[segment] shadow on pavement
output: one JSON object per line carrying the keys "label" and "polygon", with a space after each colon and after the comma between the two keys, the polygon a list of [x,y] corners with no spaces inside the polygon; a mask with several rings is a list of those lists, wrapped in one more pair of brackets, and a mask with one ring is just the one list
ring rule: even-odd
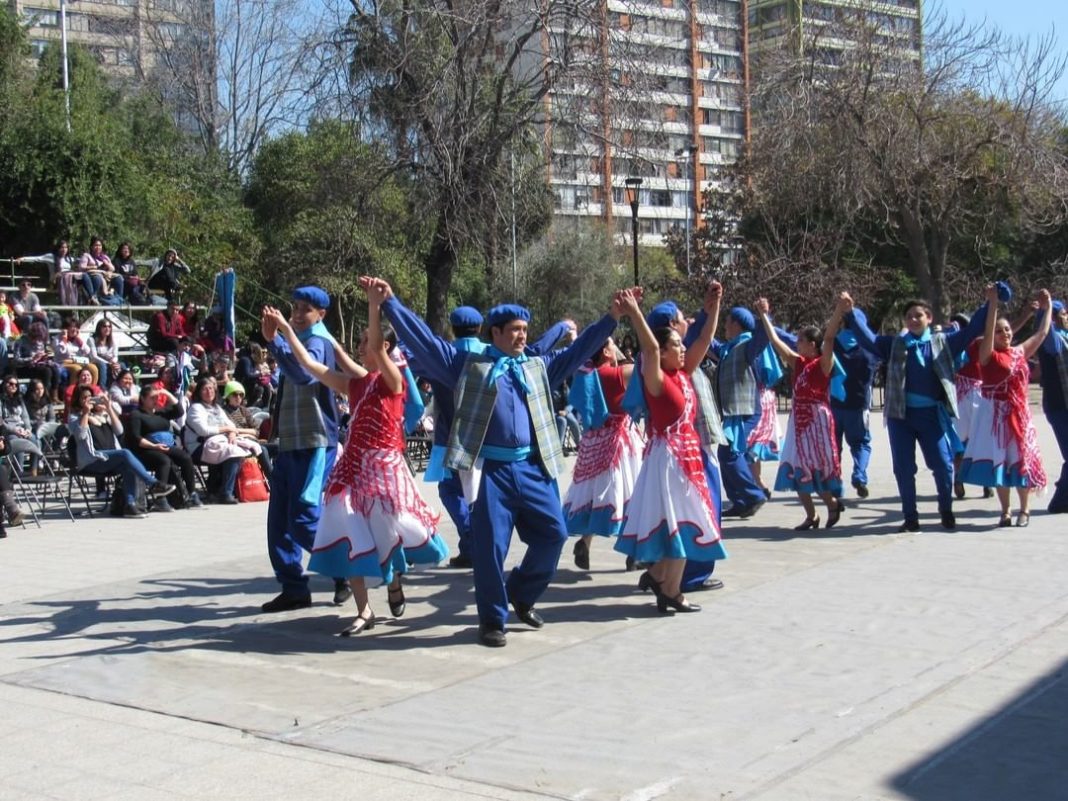
{"label": "shadow on pavement", "polygon": [[1068,797],[1068,727],[1064,722],[1068,717],[1068,663],[1068,659],[1055,670],[1037,680],[1012,701],[941,749],[912,765],[891,780],[891,787],[913,801],[1003,801],[1007,799],[1026,799],[1030,801],[1062,801]]}

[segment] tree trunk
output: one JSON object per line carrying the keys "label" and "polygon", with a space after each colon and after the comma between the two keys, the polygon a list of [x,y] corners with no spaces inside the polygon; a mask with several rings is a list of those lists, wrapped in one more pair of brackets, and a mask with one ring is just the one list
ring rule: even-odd
{"label": "tree trunk", "polygon": [[951,312],[945,290],[945,269],[950,239],[949,232],[933,226],[928,237],[928,253],[931,288],[929,299],[935,314],[935,321],[945,325],[949,320]]}
{"label": "tree trunk", "polygon": [[448,313],[448,298],[456,262],[456,255],[444,229],[444,220],[439,220],[438,227],[430,250],[425,259],[424,264],[427,275],[426,321],[429,327],[439,335],[445,332]]}
{"label": "tree trunk", "polygon": [[906,205],[898,208],[898,218],[905,235],[903,239],[909,252],[911,271],[917,282],[921,293],[924,299],[933,304],[934,285],[932,280],[930,256],[927,239],[922,222]]}

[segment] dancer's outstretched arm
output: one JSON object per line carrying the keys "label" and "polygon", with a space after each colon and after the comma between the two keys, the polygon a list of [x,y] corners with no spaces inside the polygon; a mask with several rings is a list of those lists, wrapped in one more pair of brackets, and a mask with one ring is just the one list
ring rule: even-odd
{"label": "dancer's outstretched arm", "polygon": [[[263,319],[265,323],[273,326],[286,340],[297,362],[316,380],[340,393],[348,393],[349,376],[345,373],[328,367],[315,359],[307,350],[296,335],[285,316],[276,307],[264,306]],[[362,377],[367,371],[358,365],[353,365],[360,371],[355,377]]]}

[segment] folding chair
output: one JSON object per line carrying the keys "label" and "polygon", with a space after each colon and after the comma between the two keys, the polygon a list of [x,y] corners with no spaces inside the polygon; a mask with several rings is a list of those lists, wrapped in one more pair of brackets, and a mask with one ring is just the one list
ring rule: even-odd
{"label": "folding chair", "polygon": [[[45,514],[47,500],[51,493],[61,503],[71,521],[75,520],[68,499],[61,490],[63,478],[55,472],[50,458],[31,440],[13,437],[8,440],[9,453],[6,458],[9,466],[16,495],[27,506],[36,525],[40,527],[40,517]],[[21,455],[28,455],[34,458],[38,465],[38,475],[31,475],[17,468]]]}
{"label": "folding chair", "polygon": [[[119,474],[118,470],[107,473],[84,473],[77,468],[77,442],[73,436],[68,440],[65,453],[67,462],[66,467],[68,478],[68,486],[66,500],[69,507],[73,500],[73,492],[76,484],[83,498],[88,516],[95,517],[89,500],[96,495],[90,489],[86,477],[105,479],[105,483]],[[110,502],[110,492],[105,503]]]}

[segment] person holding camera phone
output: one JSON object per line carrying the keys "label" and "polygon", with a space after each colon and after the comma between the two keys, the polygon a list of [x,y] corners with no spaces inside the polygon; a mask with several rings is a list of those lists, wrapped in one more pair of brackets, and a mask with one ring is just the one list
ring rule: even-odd
{"label": "person holding camera phone", "polygon": [[150,495],[162,497],[174,491],[175,487],[158,481],[131,451],[121,446],[118,439],[124,432],[123,425],[107,395],[94,393],[92,386],[78,385],[73,395],[68,427],[76,445],[76,466],[83,474],[104,475],[118,472],[122,477],[125,500],[123,517],[140,519],[146,516],[136,506],[137,480],[145,481]]}

